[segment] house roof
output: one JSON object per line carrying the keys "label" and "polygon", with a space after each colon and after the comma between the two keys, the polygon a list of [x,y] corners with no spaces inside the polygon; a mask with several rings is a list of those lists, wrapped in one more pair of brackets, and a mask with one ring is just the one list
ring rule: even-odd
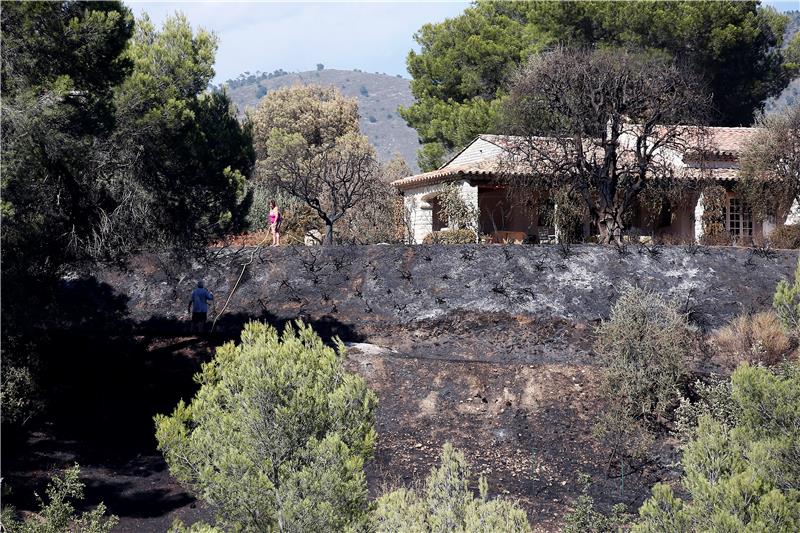
{"label": "house roof", "polygon": [[[400,190],[407,190],[424,186],[466,178],[475,181],[484,180],[488,182],[498,171],[508,149],[519,137],[483,134],[477,137],[441,167],[436,170],[407,177],[393,181],[392,184]],[[707,145],[703,150],[706,161],[735,161],[741,151],[759,130],[755,128],[741,127],[708,127]],[[696,179],[701,176],[723,181],[731,181],[738,178],[738,170],[726,164],[721,167],[704,169],[701,173],[698,169],[687,169],[683,176],[688,179]],[[506,168],[502,172],[507,175],[526,175],[523,169],[510,172]],[[550,139],[543,137],[543,142]]]}
{"label": "house roof", "polygon": [[719,155],[725,155],[737,157],[745,147],[759,132],[760,128],[742,127],[710,127],[708,130],[710,137],[710,141],[712,152]]}

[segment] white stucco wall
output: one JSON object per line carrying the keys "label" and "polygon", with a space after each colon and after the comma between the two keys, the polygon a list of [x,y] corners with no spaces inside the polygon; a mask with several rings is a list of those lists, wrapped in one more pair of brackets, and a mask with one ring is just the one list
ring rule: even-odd
{"label": "white stucco wall", "polygon": [[[421,244],[426,236],[433,231],[433,210],[429,201],[443,191],[448,183],[441,183],[407,190],[403,192],[406,221],[410,229],[412,240],[409,244]],[[466,203],[478,209],[478,187],[470,185],[466,180],[452,182],[458,185],[460,194]]]}
{"label": "white stucco wall", "polygon": [[794,200],[792,204],[786,219],[785,222],[786,225],[791,225],[800,224],[800,205],[798,205],[798,201]]}
{"label": "white stucco wall", "polygon": [[695,242],[699,243],[703,235],[703,222],[702,218],[704,213],[704,198],[702,192],[698,198],[694,210],[694,236]]}

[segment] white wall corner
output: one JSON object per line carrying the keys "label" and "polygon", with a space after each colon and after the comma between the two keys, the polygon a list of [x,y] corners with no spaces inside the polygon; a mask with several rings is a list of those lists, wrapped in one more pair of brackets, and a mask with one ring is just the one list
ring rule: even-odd
{"label": "white wall corner", "polygon": [[787,225],[793,225],[800,224],[800,206],[797,199],[795,199],[792,204],[787,215],[785,223]]}
{"label": "white wall corner", "polygon": [[699,243],[703,236],[703,225],[704,203],[704,198],[702,192],[698,198],[694,210],[694,236],[695,242]]}

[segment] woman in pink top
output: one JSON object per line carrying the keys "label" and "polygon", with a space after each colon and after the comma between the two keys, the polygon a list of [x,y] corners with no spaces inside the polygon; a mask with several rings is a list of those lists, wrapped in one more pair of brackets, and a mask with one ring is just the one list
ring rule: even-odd
{"label": "woman in pink top", "polygon": [[273,239],[272,246],[276,246],[280,245],[280,231],[282,220],[282,216],[278,207],[275,201],[271,199],[270,203],[269,222],[270,231],[272,234]]}

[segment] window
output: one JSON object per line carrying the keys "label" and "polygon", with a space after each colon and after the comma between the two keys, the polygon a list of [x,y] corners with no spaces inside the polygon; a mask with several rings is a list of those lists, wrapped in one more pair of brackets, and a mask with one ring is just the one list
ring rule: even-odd
{"label": "window", "polygon": [[753,227],[752,214],[750,209],[742,200],[735,198],[730,198],[726,216],[727,228],[732,237],[736,238],[751,237],[753,232]]}

